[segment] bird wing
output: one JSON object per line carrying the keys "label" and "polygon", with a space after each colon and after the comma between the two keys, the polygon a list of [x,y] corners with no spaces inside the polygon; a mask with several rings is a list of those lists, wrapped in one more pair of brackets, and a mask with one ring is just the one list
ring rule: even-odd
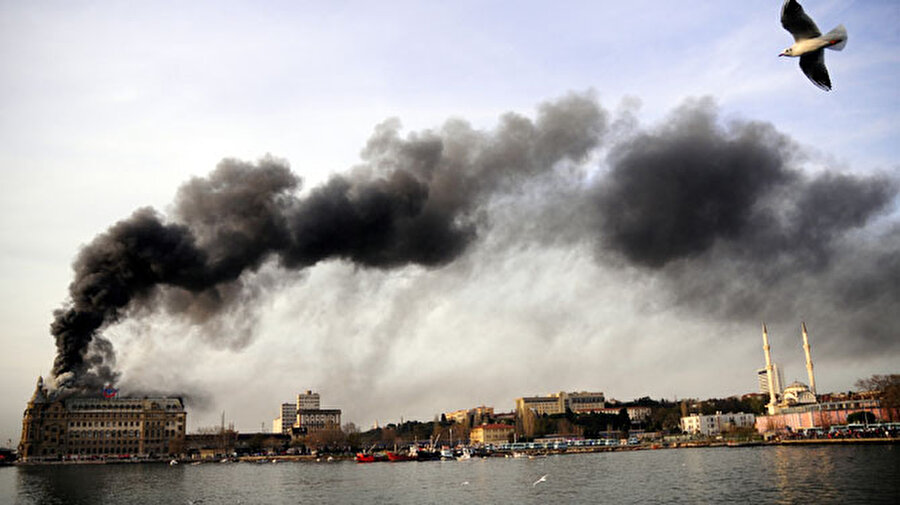
{"label": "bird wing", "polygon": [[804,11],[801,5],[794,0],[786,0],[783,5],[781,15],[781,24],[787,31],[791,33],[796,41],[819,37],[821,32],[813,21]]}
{"label": "bird wing", "polygon": [[805,54],[800,57],[800,66],[805,75],[816,85],[822,89],[827,91],[831,91],[831,82],[824,60],[824,49],[821,49]]}

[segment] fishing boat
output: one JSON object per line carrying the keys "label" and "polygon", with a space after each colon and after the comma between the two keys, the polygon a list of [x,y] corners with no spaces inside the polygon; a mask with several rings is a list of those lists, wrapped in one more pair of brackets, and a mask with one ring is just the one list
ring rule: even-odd
{"label": "fishing boat", "polygon": [[408,453],[394,452],[388,451],[387,454],[388,460],[391,462],[417,461],[417,458],[415,455]]}
{"label": "fishing boat", "polygon": [[371,463],[376,461],[374,454],[368,453],[363,453],[361,452],[356,454],[356,463]]}

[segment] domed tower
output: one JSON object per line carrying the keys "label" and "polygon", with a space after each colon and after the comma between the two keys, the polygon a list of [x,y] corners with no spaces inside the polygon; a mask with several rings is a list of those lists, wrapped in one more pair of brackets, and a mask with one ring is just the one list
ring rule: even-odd
{"label": "domed tower", "polygon": [[41,426],[43,417],[43,413],[48,402],[48,391],[44,386],[42,376],[39,376],[34,393],[28,403],[23,416],[22,434],[18,448],[18,454],[20,459],[25,460],[34,455],[34,445],[39,442],[41,434]]}

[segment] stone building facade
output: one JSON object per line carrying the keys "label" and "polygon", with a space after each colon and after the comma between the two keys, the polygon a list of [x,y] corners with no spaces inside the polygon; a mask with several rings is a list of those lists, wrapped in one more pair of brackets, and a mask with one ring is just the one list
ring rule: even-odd
{"label": "stone building facade", "polygon": [[183,453],[186,427],[186,413],[181,399],[172,397],[151,397],[133,398],[69,396],[61,398],[51,398],[40,377],[36,389],[24,412],[22,434],[18,450],[22,461],[130,457],[159,457]]}

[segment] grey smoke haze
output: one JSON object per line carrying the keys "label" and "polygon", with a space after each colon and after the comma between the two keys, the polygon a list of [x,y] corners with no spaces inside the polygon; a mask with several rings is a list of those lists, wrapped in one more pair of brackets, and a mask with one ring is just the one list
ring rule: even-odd
{"label": "grey smoke haze", "polygon": [[[713,319],[757,323],[764,318],[791,320],[816,315],[820,325],[833,325],[837,334],[853,335],[853,352],[859,355],[897,348],[900,316],[890,309],[900,302],[900,264],[896,252],[900,237],[894,206],[897,183],[887,176],[803,171],[804,151],[771,124],[750,121],[723,123],[709,100],[689,101],[654,129],[641,130],[627,110],[617,122],[629,127],[609,136],[609,115],[590,94],[573,94],[541,106],[534,120],[512,113],[503,116],[495,130],[481,131],[460,120],[450,120],[438,129],[401,136],[398,121],[381,123],[363,150],[361,165],[305,192],[285,161],[267,157],[255,164],[226,159],[207,178],[195,178],[180,188],[170,217],[143,208],[95,238],[77,257],[70,304],[57,312],[52,328],[59,349],[53,370],[58,386],[86,390],[116,379],[112,347],[99,334],[123,318],[164,310],[207,325],[227,308],[250,305],[272,276],[256,275],[265,264],[275,262],[281,270],[302,271],[324,260],[342,260],[365,268],[392,269],[413,265],[439,269],[454,262],[485,234],[507,229],[509,246],[530,242],[582,243],[595,245],[597,262],[627,265],[642,276],[659,280],[672,307]],[[523,211],[493,217],[490,203],[503,199]],[[390,327],[402,327],[401,311],[390,314]],[[229,344],[238,349],[253,337],[249,334]],[[537,199],[541,212],[525,210]],[[518,221],[495,226],[494,219]]]}
{"label": "grey smoke haze", "polygon": [[78,255],[68,306],[57,311],[51,329],[58,351],[52,372],[59,387],[91,390],[116,379],[107,367],[85,359],[98,333],[130,311],[139,311],[159,302],[158,290],[176,288],[175,296],[191,299],[185,305],[196,320],[231,303],[229,285],[273,255],[287,269],[303,269],[325,259],[343,259],[363,266],[389,268],[411,263],[437,267],[456,258],[476,236],[473,212],[493,191],[508,189],[566,159],[579,161],[596,147],[605,128],[605,113],[587,96],[573,95],[541,107],[535,121],[509,113],[495,131],[480,133],[461,121],[449,121],[440,132],[426,132],[400,140],[396,121],[381,125],[363,153],[364,164],[347,175],[337,175],[302,198],[297,192],[300,183],[285,163],[268,157],[256,165],[226,159],[207,179],[194,179],[180,189],[171,223],[152,209],[141,209],[94,239]]}
{"label": "grey smoke haze", "polygon": [[[888,307],[900,304],[900,272],[897,268],[898,246],[895,207],[898,181],[886,175],[856,175],[831,172],[805,173],[800,167],[804,151],[769,124],[758,122],[733,122],[722,126],[713,103],[704,100],[685,103],[655,130],[642,132],[610,149],[607,171],[593,189],[591,199],[599,221],[598,239],[601,247],[624,257],[627,261],[665,279],[673,303],[717,318],[751,322],[767,318],[781,321],[815,316],[821,326],[848,337],[840,350],[858,356],[897,346],[898,316]],[[886,217],[895,229],[866,229],[880,217]]]}

